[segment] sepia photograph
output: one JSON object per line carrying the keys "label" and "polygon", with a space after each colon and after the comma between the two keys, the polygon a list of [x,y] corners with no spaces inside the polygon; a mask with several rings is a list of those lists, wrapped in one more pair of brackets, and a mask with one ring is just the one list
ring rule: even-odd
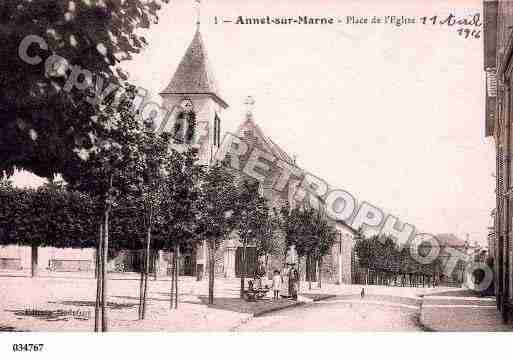
{"label": "sepia photograph", "polygon": [[[451,332],[470,344],[477,332],[513,332],[513,93],[513,1],[453,0],[416,1],[394,0],[258,0],[0,0],[0,230],[0,343],[9,358],[19,351],[52,355],[56,343],[84,346],[84,354],[111,335],[135,350],[147,340],[199,342],[211,334],[225,334],[243,350],[228,356],[322,356],[301,351],[300,343],[318,332],[369,347],[368,333],[381,333],[383,342],[399,340],[406,331],[418,333],[410,338],[425,344],[426,332]],[[225,346],[219,344],[199,349],[212,356]],[[446,340],[437,333],[429,343]],[[282,341],[279,353],[274,351],[274,341]]]}

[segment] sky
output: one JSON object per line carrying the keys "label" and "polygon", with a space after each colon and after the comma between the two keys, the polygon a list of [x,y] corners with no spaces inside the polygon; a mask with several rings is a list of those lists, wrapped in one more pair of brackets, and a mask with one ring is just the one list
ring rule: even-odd
{"label": "sky", "polygon": [[[201,30],[221,96],[231,106],[221,114],[223,130],[234,132],[245,116],[244,98],[249,95],[255,99],[254,119],[269,137],[291,155],[295,153],[300,167],[324,179],[333,187],[348,191],[358,199],[372,204],[425,232],[436,233],[454,233],[463,239],[469,234],[470,240],[485,243],[494,201],[494,142],[484,137],[484,79],[482,39],[465,39],[458,35],[456,27],[419,24],[419,17],[446,16],[450,13],[463,17],[481,11],[481,1],[472,0],[434,1],[346,1],[262,0],[255,2],[202,0],[201,9]],[[158,94],[169,82],[195,31],[196,11],[193,1],[180,0],[164,6],[158,23],[145,32],[150,46],[124,65],[132,83],[147,89],[153,101],[161,102]],[[398,26],[387,24],[276,25],[237,25],[233,23],[215,23],[215,18],[235,20],[237,16],[257,17],[266,16],[336,17],[345,20],[345,16],[402,16],[416,18],[417,23]],[[26,173],[15,175],[15,183],[20,186],[35,185],[41,181]]]}

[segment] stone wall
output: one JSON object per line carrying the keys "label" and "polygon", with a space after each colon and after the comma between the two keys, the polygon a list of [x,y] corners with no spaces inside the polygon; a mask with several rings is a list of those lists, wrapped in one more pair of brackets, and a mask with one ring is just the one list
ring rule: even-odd
{"label": "stone wall", "polygon": [[[50,269],[58,271],[82,271],[93,272],[95,261],[95,249],[83,249],[44,247],[38,248],[38,271],[50,271]],[[20,266],[18,270],[23,271],[29,271],[31,268],[31,248],[27,246],[21,246],[11,245],[9,246],[0,246],[0,258],[9,259],[3,263],[12,260],[19,260]]]}

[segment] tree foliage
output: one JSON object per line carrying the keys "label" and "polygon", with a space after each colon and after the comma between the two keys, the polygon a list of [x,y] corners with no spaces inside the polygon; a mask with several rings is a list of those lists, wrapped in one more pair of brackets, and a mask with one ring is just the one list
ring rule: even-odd
{"label": "tree foliage", "polygon": [[120,102],[118,106],[114,105],[106,106],[94,116],[94,121],[99,125],[89,134],[90,140],[90,146],[75,151],[81,160],[69,163],[67,167],[62,170],[62,176],[71,188],[91,195],[101,207],[98,212],[102,213],[107,206],[115,205],[117,199],[121,196],[140,196],[148,170],[148,166],[152,165],[150,161],[146,161],[147,153],[148,136],[153,136],[151,131],[147,131],[150,124],[142,122],[132,106],[132,101],[135,96],[135,87],[127,84],[126,89],[126,95]]}
{"label": "tree foliage", "polygon": [[[95,216],[97,206],[89,195],[62,187],[54,186],[50,184],[36,189],[22,189],[0,184],[0,245],[50,246],[60,248],[95,248],[98,235],[98,223]],[[144,237],[143,205],[140,200],[135,202],[124,199],[115,208],[111,219],[110,228],[112,240],[110,248],[111,257],[119,250],[130,249],[141,249]]]}
{"label": "tree foliage", "polygon": [[256,246],[257,254],[258,256],[279,255],[283,255],[286,249],[282,233],[280,229],[280,220],[279,215],[276,210],[273,209],[268,211],[257,229]]}
{"label": "tree foliage", "polygon": [[203,167],[197,164],[197,150],[191,149],[182,153],[174,150],[170,150],[163,167],[165,174],[160,191],[161,201],[157,217],[157,226],[161,241],[160,247],[168,249],[172,249],[175,244],[179,246],[182,252],[190,252],[200,238],[199,233],[202,229],[198,223],[202,209],[202,204],[201,200],[207,197],[202,197],[201,186],[201,181],[205,173]]}
{"label": "tree foliage", "polygon": [[235,204],[235,214],[236,228],[240,238],[246,245],[255,244],[263,225],[265,225],[269,211],[268,205],[266,200],[259,192],[259,183],[255,181],[242,180],[237,186],[237,200]]}
{"label": "tree foliage", "polygon": [[3,184],[0,188],[0,245],[8,245],[12,244],[32,246],[49,246],[61,248],[86,248],[95,246],[97,233],[93,215],[94,206],[92,201],[88,196],[76,191],[71,191],[51,185],[43,186],[37,189],[19,189]]}
{"label": "tree foliage", "polygon": [[279,224],[282,231],[284,235],[285,239],[286,246],[289,247],[296,244],[299,238],[302,233],[301,220],[301,211],[299,207],[291,207],[287,202],[280,210]]}
{"label": "tree foliage", "polygon": [[[380,272],[433,275],[441,272],[441,264],[438,258],[427,264],[419,263],[412,255],[410,246],[406,246],[400,250],[392,237],[388,236],[376,236],[366,237],[362,236],[356,240],[355,249],[360,266],[369,269]],[[418,250],[420,256],[424,256],[429,252],[430,248],[426,248],[421,245]]]}
{"label": "tree foliage", "polygon": [[329,221],[326,215],[322,212],[314,208],[305,206],[292,208],[286,206],[281,209],[281,228],[285,234],[286,240],[288,246],[294,245],[299,256],[312,256],[315,258],[320,258],[328,254],[336,239],[337,233],[336,229]]}
{"label": "tree foliage", "polygon": [[[119,66],[120,61],[130,58],[146,46],[146,39],[135,30],[142,28],[147,28],[158,20],[157,13],[161,7],[158,1],[130,0],[126,1],[116,0],[47,0],[43,1],[5,0],[0,7],[0,55],[2,59],[0,77],[0,173],[13,174],[15,168],[26,169],[40,176],[50,178],[56,173],[60,173],[71,162],[78,160],[77,153],[92,146],[90,137],[101,125],[94,118],[103,99],[96,94],[101,93],[109,84],[118,85],[126,76]],[[46,45],[31,44],[26,53],[33,58],[39,55],[40,61],[30,65],[19,56],[20,43],[29,35],[41,37]],[[72,81],[79,68],[91,72],[90,86],[79,88],[66,86],[68,80]],[[61,57],[54,62],[55,56],[46,62],[53,55]]]}
{"label": "tree foliage", "polygon": [[202,177],[200,187],[200,199],[199,197],[201,211],[198,217],[198,226],[197,233],[208,239],[214,239],[216,247],[220,244],[220,241],[226,238],[236,227],[236,218],[235,214],[237,195],[237,190],[234,176],[226,167],[219,165],[214,165],[207,169]]}

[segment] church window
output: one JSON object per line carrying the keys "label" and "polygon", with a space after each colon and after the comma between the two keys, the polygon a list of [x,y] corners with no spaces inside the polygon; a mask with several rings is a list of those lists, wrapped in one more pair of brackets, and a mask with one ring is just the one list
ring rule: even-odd
{"label": "church window", "polygon": [[220,146],[220,123],[220,119],[217,113],[215,113],[214,124],[214,131],[213,136],[214,146]]}
{"label": "church window", "polygon": [[174,138],[177,143],[185,143],[190,144],[192,141],[194,136],[196,125],[196,116],[194,112],[187,112],[181,111],[177,116],[176,122],[174,128]]}

